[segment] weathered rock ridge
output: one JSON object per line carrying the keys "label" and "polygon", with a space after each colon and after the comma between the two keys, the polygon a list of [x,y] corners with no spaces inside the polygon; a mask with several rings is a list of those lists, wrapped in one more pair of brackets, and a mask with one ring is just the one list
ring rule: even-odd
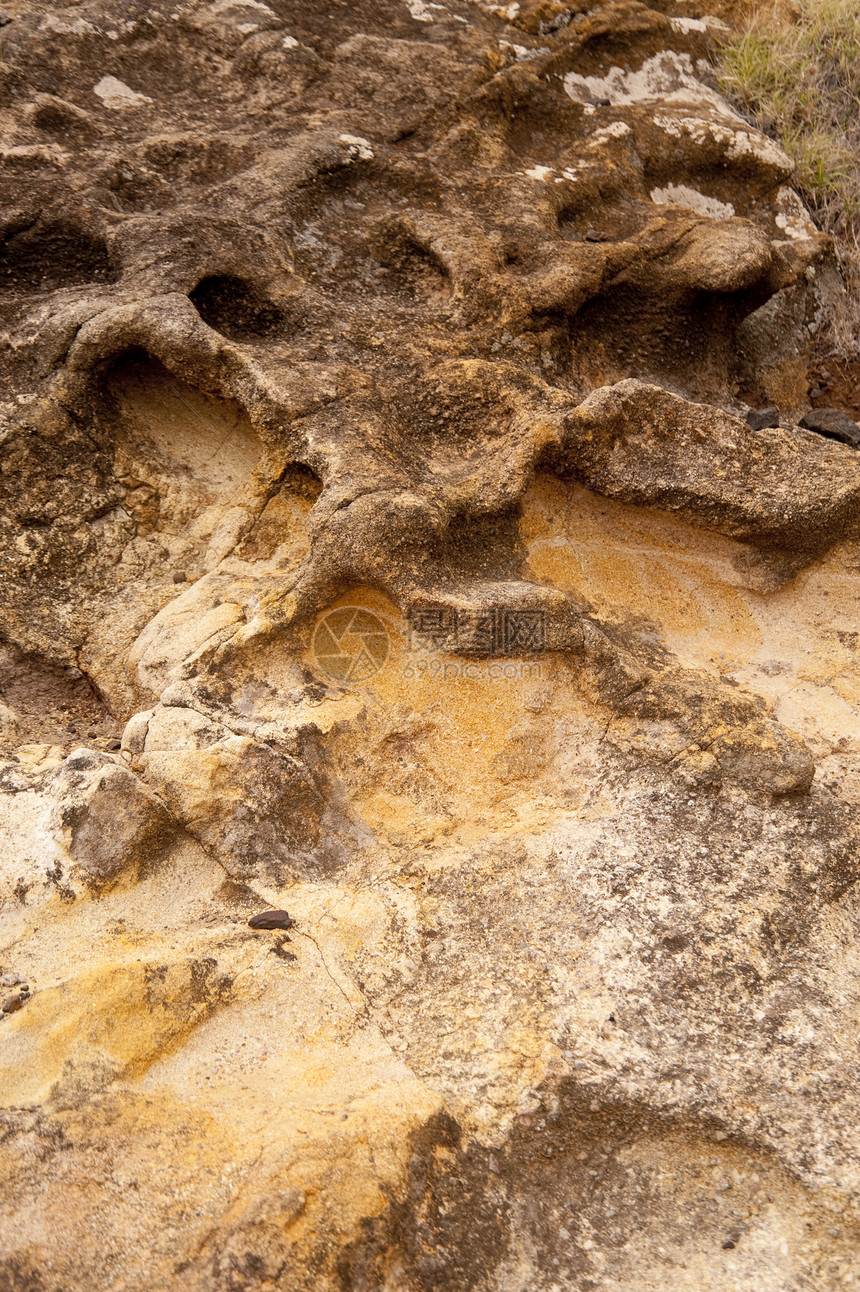
{"label": "weathered rock ridge", "polygon": [[[707,61],[723,18],[689,3],[450,0],[187,0],[169,7],[16,1],[3,7],[0,72],[0,822],[0,1091],[0,1289],[12,1292],[299,1289],[342,1292],[583,1292],[587,1289],[832,1289],[860,1280],[858,1021],[860,1017],[859,456],[850,436],[803,428],[810,352],[840,285],[834,254],[791,188],[791,162],[720,97]],[[289,911],[290,931],[247,926],[266,907]],[[774,404],[780,425],[751,429],[748,410]]]}

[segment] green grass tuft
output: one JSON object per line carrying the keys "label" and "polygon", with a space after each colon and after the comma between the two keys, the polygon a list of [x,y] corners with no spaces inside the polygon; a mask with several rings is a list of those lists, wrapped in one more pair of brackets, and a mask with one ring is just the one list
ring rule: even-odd
{"label": "green grass tuft", "polygon": [[743,34],[728,37],[717,52],[717,73],[722,89],[757,126],[779,141],[796,163],[795,184],[820,227],[832,235],[843,264],[848,292],[844,316],[834,320],[829,340],[835,352],[846,358],[860,356],[860,3],[856,0],[798,0],[796,20],[788,25],[759,16]]}

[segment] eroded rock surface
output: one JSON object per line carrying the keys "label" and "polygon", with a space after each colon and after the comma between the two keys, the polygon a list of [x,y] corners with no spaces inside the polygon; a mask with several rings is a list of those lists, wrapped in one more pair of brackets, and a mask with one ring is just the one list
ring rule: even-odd
{"label": "eroded rock surface", "polygon": [[[831,249],[791,188],[791,162],[721,99],[707,62],[722,17],[687,4],[368,0],[365,4],[186,0],[171,8],[11,2],[0,35],[0,490],[4,592],[0,624],[0,977],[16,1002],[0,1014],[0,1286],[14,1292],[300,1289],[317,1292],[584,1292],[588,1289],[834,1289],[859,1280],[858,1017],[860,458],[849,437],[803,428],[810,350],[839,284]],[[270,931],[247,921],[271,907],[295,922]],[[778,423],[751,429],[748,411],[774,405]]]}

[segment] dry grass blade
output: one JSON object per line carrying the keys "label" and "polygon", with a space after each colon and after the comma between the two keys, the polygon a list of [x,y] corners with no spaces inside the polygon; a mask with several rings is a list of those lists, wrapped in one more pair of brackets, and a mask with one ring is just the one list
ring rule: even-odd
{"label": "dry grass blade", "polygon": [[717,54],[717,70],[722,87],[741,111],[761,129],[776,138],[796,163],[795,184],[819,225],[833,236],[845,273],[847,295],[829,330],[828,342],[833,352],[846,359],[860,356],[860,12],[855,0],[799,0],[795,21],[788,23],[758,15],[744,33],[726,38]]}

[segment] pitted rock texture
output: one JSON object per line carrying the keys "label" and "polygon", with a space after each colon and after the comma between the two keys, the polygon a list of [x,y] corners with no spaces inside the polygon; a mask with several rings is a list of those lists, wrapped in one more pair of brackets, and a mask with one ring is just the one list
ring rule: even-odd
{"label": "pitted rock texture", "polygon": [[[584,1292],[588,1289],[832,1289],[858,1280],[858,1016],[860,456],[850,442],[803,427],[810,351],[840,284],[832,251],[791,188],[791,162],[721,99],[708,60],[723,18],[689,3],[425,0],[185,0],[169,8],[11,2],[0,32],[0,549],[5,583],[0,615],[0,972],[25,1002],[1,1017],[0,1286],[14,1292],[298,1289],[343,1292]],[[247,924],[268,908],[290,912],[290,932]],[[772,404],[779,414],[754,431],[747,413]]]}

